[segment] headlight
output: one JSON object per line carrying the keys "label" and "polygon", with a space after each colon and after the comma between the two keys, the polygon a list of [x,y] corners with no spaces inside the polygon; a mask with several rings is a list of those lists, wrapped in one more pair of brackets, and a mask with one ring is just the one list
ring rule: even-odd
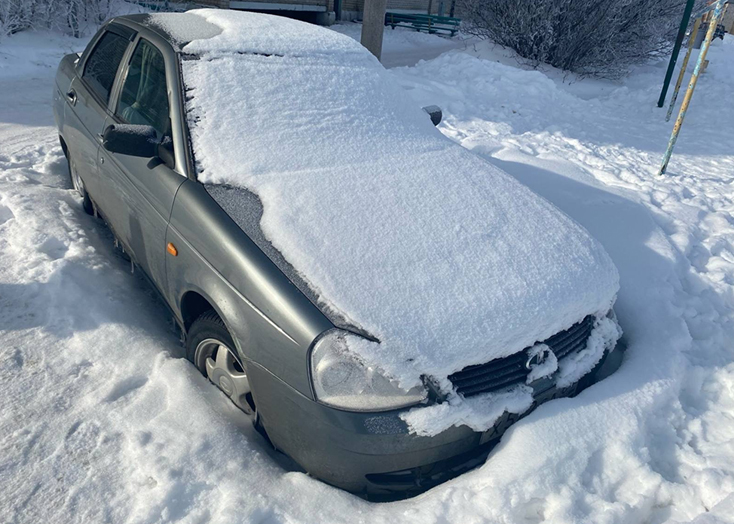
{"label": "headlight", "polygon": [[311,366],[314,389],[318,402],[338,408],[356,411],[385,411],[409,406],[420,402],[428,396],[425,388],[418,386],[406,391],[372,367],[365,365],[349,351],[349,342],[356,343],[364,342],[360,337],[344,331],[334,330],[321,338],[315,345],[311,354]]}

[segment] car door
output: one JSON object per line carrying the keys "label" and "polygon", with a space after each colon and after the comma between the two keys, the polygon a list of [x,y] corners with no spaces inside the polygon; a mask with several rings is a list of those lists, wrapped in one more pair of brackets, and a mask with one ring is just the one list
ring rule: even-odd
{"label": "car door", "polygon": [[[176,191],[186,178],[161,158],[147,158],[114,153],[100,148],[100,171],[110,202],[106,214],[118,239],[136,262],[162,291],[165,287],[165,275],[166,231]],[[119,93],[113,112],[106,124],[131,124],[152,126],[156,131],[158,139],[167,145],[168,155],[161,155],[166,158],[174,158],[171,123],[171,103],[169,99],[172,86],[177,86],[174,65],[166,62],[165,54],[148,39],[139,37],[123,71]]]}
{"label": "car door", "polygon": [[97,160],[105,121],[109,113],[108,106],[120,65],[135,32],[129,28],[110,24],[100,31],[90,49],[80,61],[77,72],[68,91],[64,95],[67,99],[65,110],[63,135],[67,144],[70,161],[81,177],[87,191],[98,205],[104,208],[104,194],[100,185]]}

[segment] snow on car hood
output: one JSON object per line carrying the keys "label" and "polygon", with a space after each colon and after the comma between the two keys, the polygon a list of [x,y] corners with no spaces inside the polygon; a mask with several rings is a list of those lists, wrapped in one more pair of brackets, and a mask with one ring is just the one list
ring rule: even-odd
{"label": "snow on car hood", "polygon": [[443,136],[405,92],[370,54],[353,40],[326,29],[265,15],[204,10],[191,12],[222,28],[221,35],[187,44],[182,51],[197,58],[182,60],[190,131],[200,182],[241,187],[257,195],[264,209],[260,225],[265,236],[311,287],[323,308],[334,311],[380,341],[356,343],[352,349],[366,361],[382,369],[406,387],[419,383],[423,374],[442,380],[461,368],[512,354],[575,324],[589,313],[603,313],[611,307],[618,288],[618,273],[602,246],[566,215],[503,172]]}

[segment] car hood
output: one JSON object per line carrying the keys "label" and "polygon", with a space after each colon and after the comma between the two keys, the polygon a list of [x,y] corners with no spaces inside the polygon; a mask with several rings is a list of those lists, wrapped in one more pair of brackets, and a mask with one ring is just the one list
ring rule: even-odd
{"label": "car hood", "polygon": [[[449,143],[445,149],[424,153],[411,159],[389,156],[350,166],[350,172],[361,172],[358,185],[336,167],[289,177],[288,189],[278,184],[257,191],[263,209],[258,226],[270,245],[263,250],[273,258],[274,250],[287,261],[291,278],[308,287],[306,294],[332,318],[336,317],[380,341],[353,348],[365,359],[408,385],[424,375],[443,378],[464,367],[512,354],[573,325],[589,314],[604,313],[611,307],[618,289],[618,273],[601,245],[561,211],[506,174],[460,147]],[[252,221],[253,199],[233,188],[223,191],[239,195],[222,206],[234,218],[246,216]],[[385,173],[394,172],[396,163],[406,163],[402,175],[386,180]],[[210,191],[222,203],[221,186]]]}
{"label": "car hood", "polygon": [[[462,368],[511,354],[573,325],[590,313],[603,313],[611,307],[618,289],[618,273],[603,247],[569,217],[505,173],[440,134],[427,117],[372,56],[340,41],[350,54],[306,57],[226,52],[221,46],[197,44],[198,59],[181,62],[187,91],[187,117],[200,182],[240,187],[257,196],[263,207],[259,227],[265,237],[307,285],[321,308],[336,313],[377,341],[354,346],[353,350],[407,387],[430,375],[442,379]],[[327,38],[347,38],[332,32]]]}

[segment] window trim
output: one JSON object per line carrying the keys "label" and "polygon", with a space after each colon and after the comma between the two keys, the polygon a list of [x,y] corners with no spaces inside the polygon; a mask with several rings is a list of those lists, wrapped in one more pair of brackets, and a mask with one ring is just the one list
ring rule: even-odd
{"label": "window trim", "polygon": [[[187,137],[188,130],[184,131],[180,129],[180,125],[178,112],[182,108],[178,105],[182,101],[179,82],[180,72],[176,54],[171,58],[168,53],[169,49],[165,49],[162,45],[168,45],[168,41],[163,44],[154,41],[158,38],[157,34],[148,35],[146,30],[137,33],[127,51],[123,64],[119,69],[114,90],[111,96],[111,103],[108,109],[109,118],[106,125],[113,123],[123,124],[122,120],[117,114],[117,109],[122,92],[123,85],[127,77],[134,53],[141,39],[159,51],[164,60],[166,75],[166,93],[168,100],[170,128],[170,135],[173,143],[175,164],[171,169],[182,177],[190,179],[189,171],[188,148],[186,143],[179,144],[180,135],[183,131]],[[169,68],[173,66],[175,77],[171,78]],[[184,157],[183,163],[181,159],[182,153]]]}
{"label": "window trim", "polygon": [[[123,26],[133,34],[131,42],[118,73],[110,100],[110,107],[105,107],[108,117],[106,124],[121,123],[114,114],[123,80],[127,75],[128,65],[139,38],[143,38],[157,48],[163,55],[166,66],[166,74],[171,122],[171,129],[174,146],[174,156],[176,160],[175,172],[189,180],[196,181],[194,162],[185,113],[185,103],[182,74],[179,54],[171,42],[149,27],[143,27],[135,22],[123,19],[112,22],[118,26]],[[83,66],[84,54],[77,67]]]}
{"label": "window trim", "polygon": [[[166,96],[168,104],[169,114],[168,113],[171,136],[173,131],[172,129],[173,123],[172,115],[171,96],[170,98],[171,88],[166,69],[166,58],[165,54],[161,48],[149,39],[142,36],[139,36],[133,41],[125,60],[124,66],[120,67],[119,83],[113,93],[111,90],[111,99],[114,102],[108,106],[113,118],[117,123],[124,123],[123,119],[117,112],[122,94],[123,88],[128,76],[131,63],[135,53],[142,40],[143,42],[157,50],[164,62],[164,70],[166,86]],[[112,99],[114,93],[114,101]]]}
{"label": "window trim", "polygon": [[[110,110],[110,101],[114,101],[115,92],[120,79],[120,75],[123,67],[131,52],[131,43],[137,38],[137,32],[131,28],[117,25],[112,22],[101,28],[95,38],[86,49],[78,65],[77,77],[87,91],[102,108]],[[104,35],[110,32],[126,39],[127,39],[127,46],[121,58],[113,80],[109,95],[109,100],[104,101],[84,77],[84,73],[86,69],[89,58],[97,48],[97,47]]]}

